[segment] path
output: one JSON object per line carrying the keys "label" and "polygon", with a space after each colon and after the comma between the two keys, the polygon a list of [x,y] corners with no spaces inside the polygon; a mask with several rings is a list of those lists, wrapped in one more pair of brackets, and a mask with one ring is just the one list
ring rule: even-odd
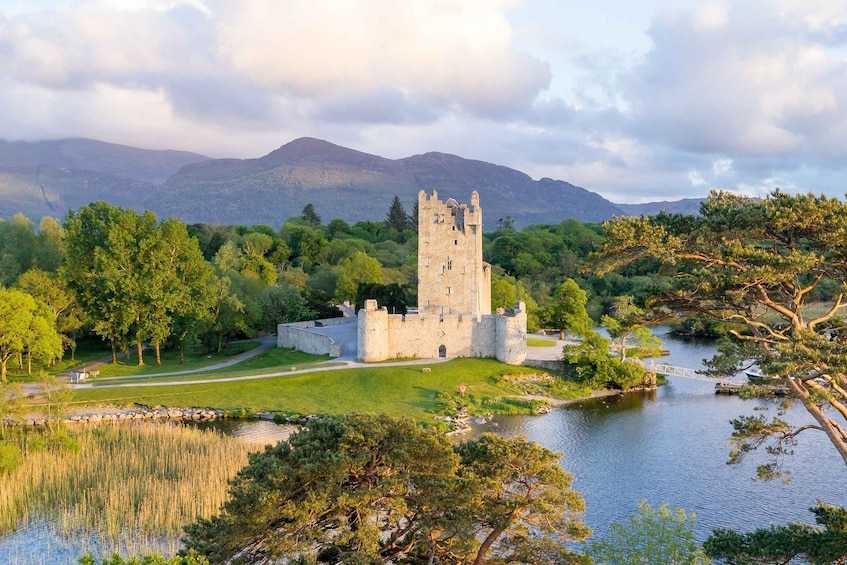
{"label": "path", "polygon": [[[268,335],[258,338],[243,340],[249,342],[258,342],[259,346],[234,356],[227,360],[199,368],[143,375],[147,377],[161,377],[195,373],[225,368],[242,362],[258,355],[276,346],[276,336]],[[24,397],[32,397],[41,393],[43,389],[42,385],[35,383],[25,383],[21,385]],[[93,362],[86,364],[85,369],[89,371],[101,365],[111,362],[111,354]],[[109,377],[97,378],[98,382],[130,378],[138,378],[138,376],[130,376],[128,377]],[[62,381],[70,381],[70,373],[66,372],[57,377]],[[74,384],[72,388],[91,388],[81,384]],[[171,384],[180,384],[178,381]]]}
{"label": "path", "polygon": [[[363,363],[356,361],[356,351],[357,327],[354,323],[336,326],[326,326],[312,330],[331,337],[342,346],[342,356],[325,362],[326,366],[318,366],[297,370],[278,371],[254,375],[159,382],[141,382],[106,384],[99,384],[108,379],[98,378],[97,384],[83,383],[74,385],[74,389],[144,387],[201,384],[253,380],[283,376],[364,367],[385,367],[427,365],[445,362],[450,359],[443,358],[421,359],[406,361],[375,363]],[[146,375],[144,377],[156,377],[195,373],[230,366],[262,352],[276,345],[276,337],[267,336],[259,347],[241,354],[226,362],[198,369]],[[556,345],[549,347],[528,347],[533,359],[560,359],[563,346],[571,341],[558,339],[550,336],[532,335],[531,337],[555,341]],[[109,380],[123,379],[127,377],[114,377]]]}

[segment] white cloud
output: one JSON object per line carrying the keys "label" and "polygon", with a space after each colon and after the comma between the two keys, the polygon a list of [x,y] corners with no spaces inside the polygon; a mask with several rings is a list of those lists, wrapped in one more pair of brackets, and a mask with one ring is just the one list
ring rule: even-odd
{"label": "white cloud", "polygon": [[458,105],[473,113],[490,114],[509,113],[528,106],[551,79],[547,64],[515,51],[512,45],[512,32],[501,3],[479,0],[411,2],[397,2],[381,0],[351,0],[341,3],[330,0],[315,0],[305,3],[294,0],[256,0],[249,3],[227,2],[222,5],[218,28],[220,54],[227,63],[254,83],[277,91],[321,98],[330,93],[353,94],[390,89]]}

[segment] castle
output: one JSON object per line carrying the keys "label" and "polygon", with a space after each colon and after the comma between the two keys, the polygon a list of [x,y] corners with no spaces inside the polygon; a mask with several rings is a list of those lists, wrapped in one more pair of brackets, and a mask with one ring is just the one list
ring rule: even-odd
{"label": "castle", "polygon": [[509,364],[522,364],[526,356],[526,306],[521,301],[512,309],[498,309],[497,314],[491,315],[491,267],[482,260],[482,212],[477,191],[472,192],[470,204],[461,204],[451,198],[441,203],[435,190],[430,197],[422,189],[418,196],[418,312],[403,315],[389,314],[386,308],[380,308],[375,300],[367,300],[363,309],[358,312],[358,360],[365,362],[407,357],[425,358],[442,357],[492,357]]}

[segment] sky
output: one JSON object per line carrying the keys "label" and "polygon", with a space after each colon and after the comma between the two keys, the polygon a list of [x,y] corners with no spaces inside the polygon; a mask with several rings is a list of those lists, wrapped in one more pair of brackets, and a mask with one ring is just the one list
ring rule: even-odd
{"label": "sky", "polygon": [[0,139],[31,141],[81,136],[145,148],[189,150],[213,157],[257,158],[299,137],[308,136],[393,159],[436,150],[517,168],[533,177],[567,180],[621,204],[706,196],[711,188],[761,196],[775,189],[845,196],[847,165],[847,0],[576,0],[0,0]]}

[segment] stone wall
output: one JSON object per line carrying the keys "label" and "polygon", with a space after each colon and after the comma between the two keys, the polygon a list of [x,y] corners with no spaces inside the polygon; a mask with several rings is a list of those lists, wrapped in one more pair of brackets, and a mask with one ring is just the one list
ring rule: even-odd
{"label": "stone wall", "polygon": [[375,300],[368,300],[359,314],[358,343],[358,359],[364,362],[380,361],[393,358],[482,357],[496,358],[505,363],[520,364],[526,356],[526,316],[524,304],[519,302],[514,311],[500,315],[477,316],[461,314],[425,314],[389,315],[385,308],[379,308]]}
{"label": "stone wall", "polygon": [[294,349],[308,353],[319,355],[328,355],[332,357],[341,357],[341,346],[328,336],[312,331],[314,327],[348,324],[353,324],[357,322],[357,318],[346,318],[342,317],[319,320],[299,322],[278,325],[277,336],[277,346]]}
{"label": "stone wall", "polygon": [[490,286],[490,266],[482,260],[482,211],[479,205],[479,194],[472,191],[470,204],[460,204],[451,198],[442,203],[435,190],[430,197],[422,189],[418,198],[418,308],[422,314],[462,314],[483,315],[491,313]]}

